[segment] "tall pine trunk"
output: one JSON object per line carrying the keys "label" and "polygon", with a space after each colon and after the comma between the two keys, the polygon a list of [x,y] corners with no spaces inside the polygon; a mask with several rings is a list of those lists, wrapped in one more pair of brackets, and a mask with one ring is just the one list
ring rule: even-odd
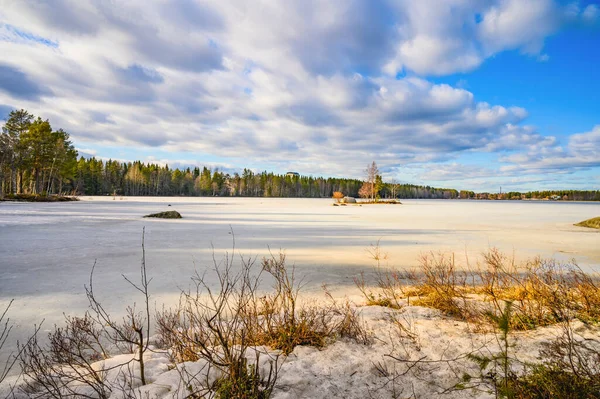
{"label": "tall pine trunk", "polygon": [[18,170],[16,178],[16,193],[18,194],[22,194],[23,176],[23,172],[22,170]]}

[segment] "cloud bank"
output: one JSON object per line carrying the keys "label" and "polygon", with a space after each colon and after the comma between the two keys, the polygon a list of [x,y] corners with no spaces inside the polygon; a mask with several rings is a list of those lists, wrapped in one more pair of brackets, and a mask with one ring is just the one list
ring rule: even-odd
{"label": "cloud bank", "polygon": [[[570,171],[599,167],[598,129],[572,136],[564,149],[555,137],[544,136],[526,123],[527,110],[511,104],[490,104],[477,100],[476,94],[463,88],[434,83],[432,78],[473,71],[489,58],[509,49],[543,61],[550,56],[544,53],[544,41],[567,25],[596,23],[599,12],[595,4],[584,7],[547,0],[345,1],[167,1],[22,0],[4,2],[0,14],[0,53],[11,55],[0,62],[0,109],[24,107],[70,132],[75,143],[93,153],[93,146],[145,148],[151,158],[154,149],[174,154],[172,159],[193,159],[195,153],[221,160],[229,166],[252,166],[299,170],[305,174],[361,176],[364,165],[375,159],[388,174],[414,169],[414,180],[447,181],[466,176],[509,176]],[[498,160],[502,167],[472,174],[461,160],[471,154]]]}

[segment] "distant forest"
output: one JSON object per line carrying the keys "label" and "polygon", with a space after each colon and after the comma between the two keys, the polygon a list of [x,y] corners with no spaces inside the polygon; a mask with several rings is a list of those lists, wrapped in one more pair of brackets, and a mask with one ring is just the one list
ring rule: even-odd
{"label": "distant forest", "polygon": [[[128,163],[79,158],[72,187],[76,192],[91,195],[112,195],[191,196],[235,196],[258,197],[295,197],[318,198],[331,197],[337,190],[349,196],[356,196],[364,181],[354,179],[285,175],[281,175],[268,172],[255,173],[247,168],[241,174],[231,174],[207,168],[170,169],[166,166],[138,162]],[[378,192],[382,198],[392,197],[392,191],[397,198],[456,198],[458,194],[456,190],[408,185],[397,185],[393,187],[385,182]]]}
{"label": "distant forest", "polygon": [[[18,194],[47,194],[145,196],[221,196],[325,198],[332,196],[334,192],[341,192],[347,196],[358,197],[365,182],[357,179],[316,177],[291,174],[282,175],[264,171],[259,174],[245,168],[242,173],[226,173],[217,169],[201,168],[172,169],[167,166],[140,162],[126,162],[79,157],[67,133],[63,129],[53,130],[48,120],[37,118],[24,110],[15,110],[10,113],[0,135],[0,197]],[[378,196],[382,198],[424,198],[431,199],[484,198],[470,191],[462,191],[382,181],[378,174],[375,183]],[[529,198],[541,198],[559,195],[561,199],[590,200],[600,200],[600,191],[549,191],[529,193]]]}

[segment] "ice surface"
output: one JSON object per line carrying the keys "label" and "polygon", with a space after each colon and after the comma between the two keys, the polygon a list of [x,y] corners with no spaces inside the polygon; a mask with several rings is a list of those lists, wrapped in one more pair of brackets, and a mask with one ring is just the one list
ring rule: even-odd
{"label": "ice surface", "polygon": [[[25,338],[33,329],[33,325],[45,319],[43,330],[51,330],[53,324],[62,322],[63,312],[81,315],[87,306],[84,288],[92,266],[96,262],[95,289],[104,306],[118,314],[129,304],[140,299],[121,277],[123,273],[134,280],[139,274],[142,231],[145,225],[146,258],[153,304],[174,303],[180,289],[189,287],[191,275],[197,270],[201,273],[212,266],[212,244],[217,258],[232,247],[232,229],[235,235],[236,251],[248,257],[261,257],[285,248],[289,262],[296,264],[298,274],[305,277],[307,291],[317,293],[322,283],[327,283],[336,296],[355,293],[352,280],[360,271],[368,270],[372,264],[365,248],[379,240],[392,266],[414,267],[420,253],[440,250],[455,253],[459,261],[467,254],[472,263],[481,251],[494,246],[522,258],[538,255],[566,260],[573,258],[586,270],[596,269],[600,262],[600,232],[572,225],[576,222],[600,215],[600,203],[406,200],[403,205],[376,205],[333,207],[328,199],[199,198],[97,197],[81,197],[82,201],[62,203],[0,203],[0,309],[4,308],[10,299],[16,299],[9,315],[16,324],[12,334],[13,340]],[[146,214],[176,209],[184,217],[180,220],[151,220],[141,218]]]}

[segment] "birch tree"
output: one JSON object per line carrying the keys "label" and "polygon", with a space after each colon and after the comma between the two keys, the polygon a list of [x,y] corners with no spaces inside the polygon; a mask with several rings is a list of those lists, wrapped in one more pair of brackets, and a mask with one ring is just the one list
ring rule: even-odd
{"label": "birch tree", "polygon": [[380,173],[378,167],[374,161],[369,165],[368,165],[365,171],[366,175],[366,179],[363,185],[359,191],[360,196],[370,197],[371,201],[375,201],[375,198],[377,193],[376,180]]}

